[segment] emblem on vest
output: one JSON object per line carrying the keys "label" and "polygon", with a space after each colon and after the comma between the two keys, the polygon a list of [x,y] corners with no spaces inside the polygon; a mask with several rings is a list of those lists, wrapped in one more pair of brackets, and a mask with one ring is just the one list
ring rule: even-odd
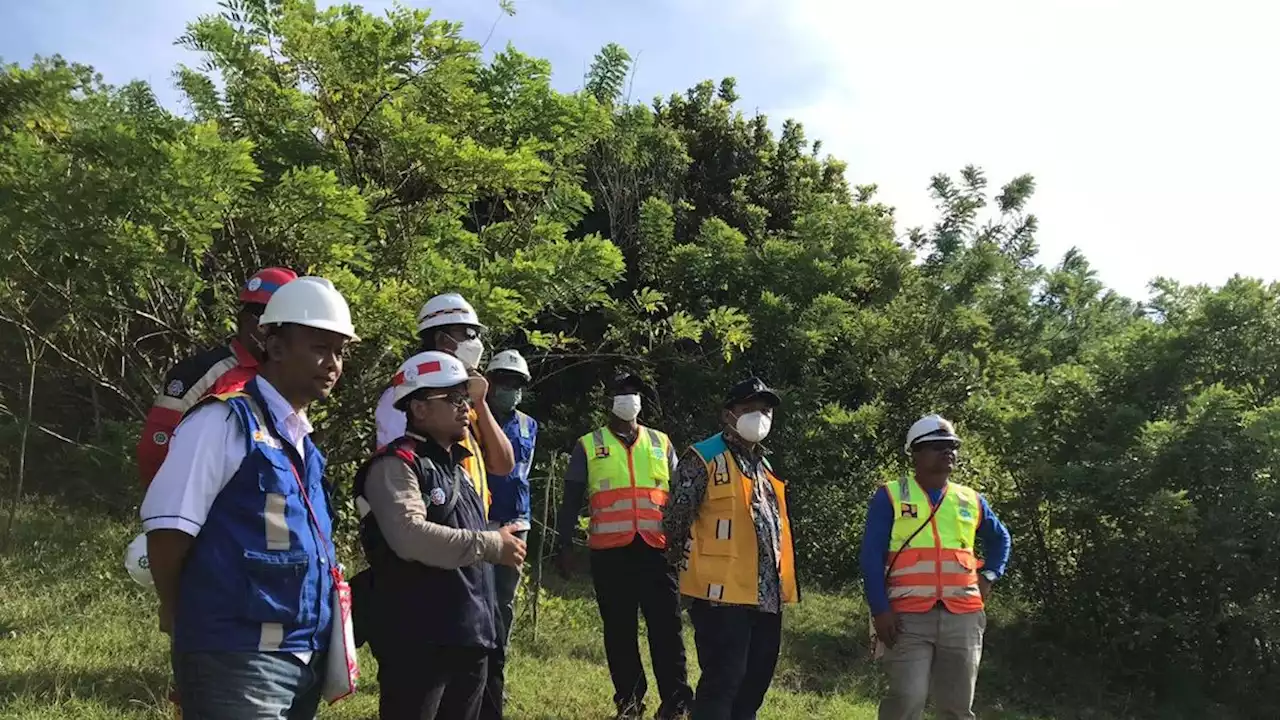
{"label": "emblem on vest", "polygon": [[595,449],[595,458],[599,459],[609,457],[610,451],[607,446],[597,446]]}
{"label": "emblem on vest", "polygon": [[274,449],[282,449],[280,442],[264,429],[260,428],[253,431],[253,441],[256,443],[262,443]]}
{"label": "emblem on vest", "polygon": [[661,446],[652,446],[651,449],[651,455],[653,459],[661,461],[665,458],[665,454]]}
{"label": "emblem on vest", "polygon": [[900,517],[905,517],[918,518],[918,506],[914,503],[901,502],[900,507]]}
{"label": "emblem on vest", "polygon": [[961,500],[959,503],[958,514],[961,519],[968,520],[973,520],[973,515],[971,505],[967,502]]}
{"label": "emblem on vest", "polygon": [[437,506],[445,504],[445,494],[443,489],[439,487],[434,487],[430,493],[430,500],[432,504]]}

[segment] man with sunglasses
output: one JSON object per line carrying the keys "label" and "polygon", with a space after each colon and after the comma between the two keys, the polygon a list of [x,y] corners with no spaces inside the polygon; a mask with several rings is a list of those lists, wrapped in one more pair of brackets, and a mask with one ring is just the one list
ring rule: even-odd
{"label": "man with sunglasses", "polygon": [[[865,591],[873,619],[875,651],[882,658],[889,680],[889,692],[879,705],[880,720],[916,720],[922,717],[931,690],[939,716],[955,720],[974,719],[972,708],[986,622],[984,603],[993,585],[1003,574],[1010,555],[1010,535],[982,495],[968,487],[948,480],[957,463],[960,441],[952,423],[937,415],[927,415],[912,425],[907,434],[904,450],[911,457],[913,472],[878,489],[870,502],[860,559]],[[982,544],[985,564],[974,553],[976,543]]]}
{"label": "man with sunglasses", "polygon": [[205,351],[179,362],[164,377],[161,392],[155,399],[146,419],[136,450],[137,463],[142,487],[147,487],[164,461],[173,432],[185,414],[205,397],[241,390],[256,374],[259,364],[264,358],[265,333],[259,326],[259,318],[274,292],[297,277],[294,271],[280,267],[268,267],[258,271],[246,281],[239,294],[241,307],[238,313],[236,334],[227,345]]}
{"label": "man with sunglasses", "polygon": [[357,472],[354,487],[362,543],[371,568],[370,617],[376,625],[364,631],[379,664],[380,716],[383,720],[413,720],[439,718],[474,720],[480,716],[490,657],[501,641],[491,563],[518,567],[525,557],[525,545],[510,524],[489,532],[482,497],[484,478],[471,476],[465,468],[470,452],[465,445],[477,381],[459,359],[445,352],[427,351],[414,356],[400,366],[392,382],[393,406],[406,417],[406,433],[380,450]]}

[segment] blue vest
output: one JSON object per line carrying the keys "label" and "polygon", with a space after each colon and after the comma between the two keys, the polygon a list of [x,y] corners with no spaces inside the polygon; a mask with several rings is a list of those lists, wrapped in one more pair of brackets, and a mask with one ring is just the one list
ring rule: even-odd
{"label": "blue vest", "polygon": [[512,472],[506,475],[487,474],[492,501],[488,514],[488,521],[493,522],[507,522],[518,519],[530,519],[530,502],[529,477],[535,447],[538,425],[535,419],[517,410],[502,427],[511,444],[515,459],[515,466]]}
{"label": "blue vest", "polygon": [[249,383],[244,392],[212,397],[209,402],[225,402],[245,430],[247,457],[217,498],[187,557],[180,580],[180,592],[175,615],[174,644],[175,652],[230,652],[319,651],[328,647],[332,608],[331,550],[317,536],[293,469],[296,462],[324,538],[332,539],[332,522],[323,479],[325,459],[308,437],[305,441],[305,463],[278,427],[255,383]]}

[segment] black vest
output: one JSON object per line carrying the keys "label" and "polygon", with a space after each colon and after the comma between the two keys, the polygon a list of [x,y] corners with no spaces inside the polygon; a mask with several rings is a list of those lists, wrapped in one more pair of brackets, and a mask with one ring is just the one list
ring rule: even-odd
{"label": "black vest", "polygon": [[[366,635],[375,654],[412,650],[423,645],[494,648],[496,643],[496,604],[492,564],[482,562],[456,569],[443,569],[401,559],[386,543],[373,512],[369,512],[360,522],[360,540],[370,565],[370,615],[376,626]],[[454,528],[482,531],[486,529],[485,513],[479,497],[460,463],[467,451],[455,444],[452,458],[437,444],[407,436],[390,444],[359,468],[354,481],[354,495],[361,498],[372,461],[384,455],[395,455],[409,464],[417,479],[429,521]],[[455,504],[450,501],[455,489],[460,494]],[[444,511],[450,504],[454,505],[446,516]]]}

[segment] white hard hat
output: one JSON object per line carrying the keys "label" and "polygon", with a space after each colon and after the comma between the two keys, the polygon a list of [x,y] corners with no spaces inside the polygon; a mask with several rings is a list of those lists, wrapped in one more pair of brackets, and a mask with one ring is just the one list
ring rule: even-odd
{"label": "white hard hat", "polygon": [[393,403],[398,409],[401,400],[418,390],[424,388],[451,388],[469,381],[469,374],[463,363],[455,357],[447,353],[436,351],[425,351],[412,356],[400,366],[392,381]]}
{"label": "white hard hat", "polygon": [[417,319],[419,332],[435,327],[450,325],[467,325],[484,329],[473,307],[458,293],[446,293],[432,297],[426,302],[419,311]]}
{"label": "white hard hat", "polygon": [[259,320],[259,325],[296,324],[333,332],[357,341],[348,304],[330,281],[322,277],[306,276],[285,284],[271,296]]}
{"label": "white hard hat", "polygon": [[912,425],[907,433],[904,451],[909,454],[913,446],[921,442],[948,441],[959,443],[961,440],[955,432],[953,424],[939,415],[932,414],[921,418]]}
{"label": "white hard hat", "polygon": [[145,533],[137,536],[126,548],[124,563],[126,569],[133,580],[144,587],[153,587],[154,583],[149,566],[147,551],[147,539]]}
{"label": "white hard hat", "polygon": [[508,349],[493,355],[485,373],[491,373],[495,371],[508,371],[520,375],[527,381],[531,381],[531,375],[526,361],[518,351]]}

